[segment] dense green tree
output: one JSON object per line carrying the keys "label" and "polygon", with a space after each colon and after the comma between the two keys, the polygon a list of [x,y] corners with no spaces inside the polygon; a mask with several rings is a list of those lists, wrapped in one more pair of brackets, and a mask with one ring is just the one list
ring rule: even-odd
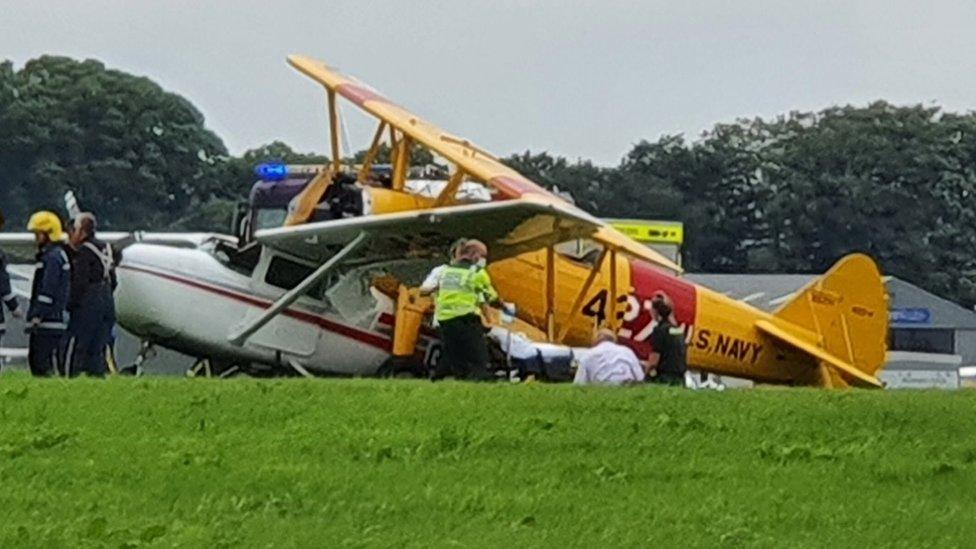
{"label": "dense green tree", "polygon": [[[434,155],[428,150],[414,142],[410,152],[410,162],[411,166],[423,166],[434,163]],[[391,149],[387,143],[381,143],[378,148],[376,156],[373,162],[377,164],[388,164],[392,162]],[[367,149],[362,149],[354,154],[351,160],[346,158],[346,162],[350,164],[360,164],[366,159]]]}
{"label": "dense green tree", "polygon": [[218,185],[215,167],[228,154],[219,138],[204,127],[202,114],[182,97],[165,91],[148,79],[105,68],[101,63],[91,60],[80,62],[62,57],[45,56],[27,63],[19,72],[6,62],[0,70],[0,187],[3,191],[3,206],[15,223],[22,223],[31,209],[59,208],[64,191],[72,188],[83,205],[97,205],[104,227],[162,226],[181,215],[202,195]]}
{"label": "dense green tree", "polygon": [[935,107],[913,106],[901,108],[880,101],[864,108],[836,107],[817,113],[794,113],[771,120],[752,119],[717,125],[691,145],[675,135],[636,144],[616,169],[598,168],[586,162],[527,152],[505,159],[509,165],[547,187],[569,191],[580,205],[603,217],[674,218],[686,222],[686,264],[690,270],[720,272],[821,272],[845,254],[863,250],[876,258],[885,271],[967,305],[976,303],[976,149],[976,115],[947,114]]}

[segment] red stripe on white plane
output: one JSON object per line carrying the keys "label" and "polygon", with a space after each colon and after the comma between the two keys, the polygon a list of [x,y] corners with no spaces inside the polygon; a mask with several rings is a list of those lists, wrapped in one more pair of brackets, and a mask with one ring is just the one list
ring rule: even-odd
{"label": "red stripe on white plane", "polygon": [[[322,316],[295,309],[289,308],[281,313],[294,319],[321,327],[326,330],[377,348],[389,353],[392,347],[390,339],[349,325],[339,323]],[[267,309],[272,305],[272,301],[259,298],[230,289],[175,275],[132,265],[121,265],[120,268],[151,275],[175,282],[256,307]]]}

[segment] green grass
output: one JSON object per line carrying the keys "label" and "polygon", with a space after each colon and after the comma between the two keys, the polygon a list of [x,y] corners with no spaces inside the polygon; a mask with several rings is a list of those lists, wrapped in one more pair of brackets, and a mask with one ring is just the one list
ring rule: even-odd
{"label": "green grass", "polygon": [[353,380],[187,380],[183,379],[33,380],[21,375],[0,376],[0,546],[228,546],[410,547],[805,546],[972,546],[976,541],[976,423],[976,392],[891,392],[763,390],[696,393],[653,387],[617,389]]}

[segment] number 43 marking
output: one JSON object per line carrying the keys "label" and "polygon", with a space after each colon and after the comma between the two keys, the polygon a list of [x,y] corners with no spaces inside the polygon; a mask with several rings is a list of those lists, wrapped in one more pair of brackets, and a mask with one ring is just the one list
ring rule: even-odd
{"label": "number 43 marking", "polygon": [[[583,306],[582,311],[584,315],[596,318],[598,324],[603,324],[606,319],[606,307],[608,299],[608,293],[606,289],[601,290]],[[616,316],[618,320],[628,320],[625,316],[630,316],[629,297],[625,295],[621,295],[616,298],[618,304],[628,303],[628,311],[616,310]]]}

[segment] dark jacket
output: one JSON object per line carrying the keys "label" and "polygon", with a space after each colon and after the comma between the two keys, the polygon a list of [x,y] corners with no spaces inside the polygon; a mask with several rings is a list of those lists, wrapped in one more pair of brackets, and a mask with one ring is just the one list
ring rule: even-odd
{"label": "dark jacket", "polygon": [[657,369],[659,375],[682,378],[687,370],[684,330],[667,320],[663,320],[656,325],[650,336],[651,344],[654,352],[659,354],[660,358]]}
{"label": "dark jacket", "polygon": [[[5,255],[0,250],[0,299],[11,312],[18,308],[18,302],[13,292],[7,267],[7,261]],[[4,311],[3,306],[0,306],[0,336],[6,331]]]}
{"label": "dark jacket", "polygon": [[70,275],[71,266],[63,246],[59,243],[51,243],[44,247],[37,255],[37,261],[33,282],[31,299],[26,320],[40,319],[39,329],[51,331],[63,331],[67,325],[66,309],[69,301],[71,284]]}
{"label": "dark jacket", "polygon": [[68,311],[74,311],[85,303],[93,292],[102,292],[107,291],[110,295],[117,285],[114,254],[110,245],[91,236],[83,242],[77,249],[71,253],[71,290]]}

